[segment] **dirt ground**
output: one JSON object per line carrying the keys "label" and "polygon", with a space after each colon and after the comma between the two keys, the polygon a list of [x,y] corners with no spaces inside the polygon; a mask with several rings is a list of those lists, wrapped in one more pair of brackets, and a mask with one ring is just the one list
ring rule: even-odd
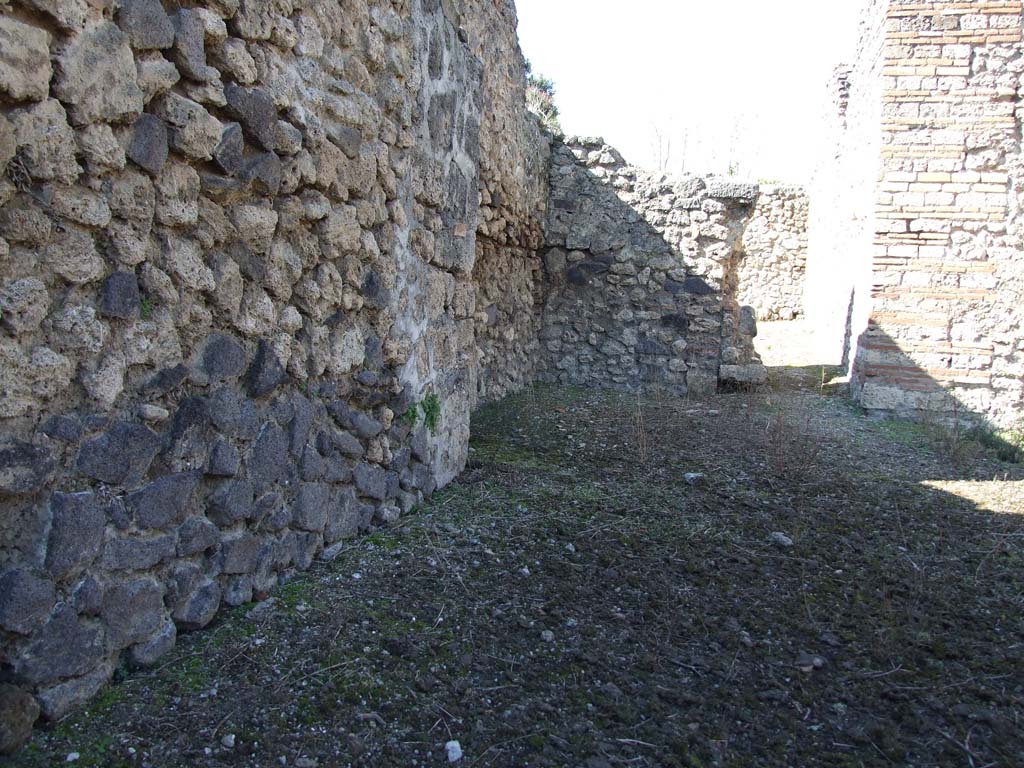
{"label": "dirt ground", "polygon": [[775,386],[759,393],[719,395],[703,400],[643,399],[599,392],[539,387],[476,413],[470,466],[462,477],[397,526],[356,541],[332,563],[320,562],[259,605],[224,612],[207,631],[188,636],[153,670],[123,670],[88,710],[40,731],[10,766],[54,766],[77,752],[77,766],[446,766],[445,743],[458,740],[464,766],[688,766],[1024,766],[1024,468],[937,438],[928,429],[865,419],[834,389],[822,389],[818,368],[774,372]]}

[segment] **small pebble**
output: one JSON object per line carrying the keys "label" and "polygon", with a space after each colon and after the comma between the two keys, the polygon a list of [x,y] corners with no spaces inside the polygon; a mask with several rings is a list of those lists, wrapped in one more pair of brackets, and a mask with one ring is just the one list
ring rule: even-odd
{"label": "small pebble", "polygon": [[771,543],[776,546],[782,548],[791,548],[794,544],[793,540],[785,534],[781,532],[772,532],[769,538]]}
{"label": "small pebble", "polygon": [[80,759],[80,755],[78,752],[70,752],[66,757],[66,762],[74,762]]}
{"label": "small pebble", "polygon": [[456,740],[446,742],[445,746],[445,750],[447,757],[449,763],[455,763],[462,759],[463,753],[460,743]]}
{"label": "small pebble", "polygon": [[553,632],[549,630],[545,630],[541,632],[541,639],[545,642],[549,643],[554,641],[555,637]]}
{"label": "small pebble", "polygon": [[518,573],[522,576],[524,577],[528,577],[532,574],[531,573],[528,567],[524,566],[523,568],[519,569]]}
{"label": "small pebble", "polygon": [[236,741],[236,737],[234,733],[229,733],[222,737],[220,741],[221,745],[227,749],[234,749]]}
{"label": "small pebble", "polygon": [[684,476],[684,481],[691,486],[699,484],[704,481],[706,476],[702,473],[686,473]]}

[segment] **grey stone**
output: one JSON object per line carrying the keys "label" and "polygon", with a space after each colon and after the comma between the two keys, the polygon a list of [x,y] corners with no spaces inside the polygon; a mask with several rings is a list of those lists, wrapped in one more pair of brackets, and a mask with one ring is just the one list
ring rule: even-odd
{"label": "grey stone", "polygon": [[99,481],[114,485],[132,485],[138,483],[145,474],[160,447],[159,437],[145,426],[117,421],[107,432],[82,444],[76,460],[76,469],[83,474]]}
{"label": "grey stone", "polygon": [[49,51],[49,35],[45,30],[30,26],[6,15],[0,18],[0,90],[15,100],[44,100],[48,94],[51,71]]}
{"label": "grey stone", "polygon": [[40,708],[34,697],[29,693],[13,685],[2,683],[0,687],[0,754],[13,754],[31,738],[32,727],[39,715]]}
{"label": "grey stone", "polygon": [[4,116],[0,115],[0,175],[5,173],[9,161],[13,159],[17,150],[17,140],[13,126],[9,120]]}
{"label": "grey stone", "polygon": [[280,158],[273,152],[265,152],[253,156],[246,161],[238,175],[238,179],[250,185],[254,193],[273,197],[277,195],[281,187],[283,175],[283,168]]}
{"label": "grey stone", "polygon": [[164,591],[160,584],[151,578],[143,577],[109,585],[105,592],[101,616],[106,627],[109,641],[114,648],[120,649],[149,639],[162,625],[165,615],[163,599]]}
{"label": "grey stone", "polygon": [[301,483],[296,499],[292,525],[302,530],[319,532],[323,530],[326,522],[331,501],[329,487],[322,483]]}
{"label": "grey stone", "polygon": [[57,721],[92,697],[105,685],[112,675],[112,668],[109,662],[104,662],[94,670],[79,677],[46,688],[42,688],[36,693],[43,717],[51,721]]}
{"label": "grey stone", "polygon": [[141,301],[137,278],[134,273],[118,271],[108,276],[103,286],[100,305],[101,313],[106,316],[122,319],[134,319],[140,315]]}
{"label": "grey stone", "polygon": [[149,113],[143,113],[136,121],[133,127],[131,140],[126,151],[126,157],[156,177],[163,168],[168,156],[169,137],[166,123],[161,118]]}
{"label": "grey stone", "polygon": [[315,559],[317,554],[323,547],[323,537],[321,533],[308,532],[308,533],[295,533],[295,555],[294,564],[297,569],[303,571],[308,569]]}
{"label": "grey stone", "polygon": [[400,473],[408,467],[411,460],[411,450],[407,445],[392,451],[392,459],[387,466],[389,470]]}
{"label": "grey stone", "polygon": [[379,500],[385,500],[394,496],[398,486],[398,473],[388,472],[378,466],[361,462],[354,468],[354,477],[358,490],[364,495]]}
{"label": "grey stone", "polygon": [[219,438],[213,445],[208,458],[205,471],[207,475],[218,477],[234,477],[239,471],[241,462],[238,450],[226,440]]}
{"label": "grey stone", "polygon": [[365,439],[369,439],[378,436],[383,430],[383,423],[369,417],[362,413],[356,412],[352,418],[352,425],[359,436]]}
{"label": "grey stone", "polygon": [[302,480],[309,481],[315,481],[323,479],[327,470],[326,462],[313,445],[309,445],[304,450],[299,463],[299,472]]}
{"label": "grey stone", "polygon": [[253,577],[249,574],[245,574],[228,579],[223,596],[223,600],[228,606],[235,607],[251,601],[253,597],[254,586]]}
{"label": "grey stone", "polygon": [[288,470],[289,459],[288,454],[288,439],[283,430],[275,424],[268,422],[262,427],[253,447],[248,463],[249,476],[253,481],[262,485],[276,482],[285,477]]}
{"label": "grey stone", "polygon": [[40,430],[49,437],[70,444],[77,443],[80,439],[82,435],[82,429],[81,425],[77,419],[69,416],[57,415],[50,417],[43,425]]}
{"label": "grey stone", "polygon": [[210,578],[204,578],[185,596],[180,601],[173,612],[173,619],[179,628],[186,631],[200,629],[206,626],[215,616],[220,604],[221,596],[221,589],[217,581]]}
{"label": "grey stone", "polygon": [[298,153],[302,147],[302,132],[286,121],[282,120],[278,120],[276,126],[274,150],[279,154],[291,156]]}
{"label": "grey stone", "polygon": [[333,544],[341,540],[355,536],[359,531],[363,523],[360,512],[361,505],[357,498],[353,489],[350,487],[341,489],[334,494],[331,498],[324,530],[324,539],[327,544]]}
{"label": "grey stone", "polygon": [[102,542],[106,520],[102,500],[94,493],[85,492],[73,494],[54,493],[50,500],[51,524],[45,564],[47,573],[56,580],[60,580],[93,560],[99,551]]}
{"label": "grey stone", "polygon": [[135,570],[147,570],[171,557],[175,552],[175,537],[167,534],[149,538],[122,537],[116,536],[107,540],[100,563],[103,568],[110,571]]}
{"label": "grey stone", "polygon": [[217,70],[207,65],[205,49],[205,26],[199,13],[192,9],[183,8],[176,11],[172,19],[175,35],[173,51],[174,59],[182,73],[193,80],[200,82],[209,82],[217,79],[219,75]]}
{"label": "grey stone", "polygon": [[702,296],[715,294],[715,289],[711,286],[702,278],[695,276],[691,276],[686,278],[682,286],[682,290],[689,294]]}
{"label": "grey stone", "polygon": [[170,18],[166,14],[159,0],[122,0],[116,19],[118,26],[127,34],[133,48],[137,50],[164,49],[172,46],[175,38],[175,30]]}
{"label": "grey stone", "polygon": [[315,415],[313,406],[309,399],[300,393],[295,393],[292,397],[291,402],[293,414],[289,428],[290,449],[293,456],[301,456],[306,448]]}
{"label": "grey stone", "polygon": [[172,649],[176,641],[177,630],[173,621],[167,620],[150,640],[132,646],[130,650],[130,657],[133,664],[144,667],[152,666]]}
{"label": "grey stone", "polygon": [[720,381],[752,386],[766,384],[768,380],[768,373],[766,367],[759,363],[740,365],[720,365],[719,376]]}
{"label": "grey stone", "polygon": [[272,532],[279,532],[291,524],[293,511],[291,505],[285,504],[283,497],[279,493],[273,492],[264,495],[257,501],[258,517],[261,521],[261,529]]}
{"label": "grey stone", "polygon": [[43,446],[9,438],[0,440],[0,493],[13,494],[31,493],[40,490],[51,478],[57,467],[57,463],[50,450]]}
{"label": "grey stone", "polygon": [[168,393],[180,386],[188,376],[188,368],[182,364],[161,370],[155,375],[144,385],[143,389],[159,397]]}
{"label": "grey stone", "polygon": [[417,460],[426,463],[430,461],[430,451],[427,428],[421,426],[417,428],[413,435],[413,438],[410,445],[413,457]]}
{"label": "grey stone", "polygon": [[53,94],[69,107],[68,111],[73,125],[83,125],[96,122],[120,122],[134,118],[144,110],[143,94],[136,84],[136,68],[127,37],[112,23],[102,22],[86,29],[72,39],[57,56],[58,72],[54,82]]}
{"label": "grey stone", "polygon": [[210,418],[218,429],[229,436],[249,439],[255,436],[259,428],[259,423],[255,404],[235,391],[228,388],[221,388],[214,392],[208,399],[208,409]]}
{"label": "grey stone", "polygon": [[224,538],[221,544],[221,569],[224,574],[248,574],[254,570],[260,553],[261,543],[257,537],[247,532]]}
{"label": "grey stone", "polygon": [[248,394],[255,398],[264,397],[270,394],[287,381],[288,377],[270,343],[262,338],[259,343],[256,355],[246,375],[246,386]]}
{"label": "grey stone", "polygon": [[245,372],[246,362],[246,353],[236,339],[226,334],[215,332],[207,337],[203,344],[202,351],[197,363],[197,368],[204,373],[209,383],[218,383],[224,381],[237,379]]}
{"label": "grey stone", "polygon": [[365,452],[363,445],[354,435],[346,431],[334,431],[332,440],[334,447],[343,455],[348,457],[357,459],[362,457]]}
{"label": "grey stone", "polygon": [[47,579],[40,578],[27,568],[13,568],[0,574],[0,628],[10,632],[26,635],[41,625],[55,605],[56,595],[53,583]]}
{"label": "grey stone", "polygon": [[254,511],[254,492],[253,483],[248,480],[236,480],[226,482],[213,492],[207,500],[207,515],[213,522],[222,527],[226,527],[252,516]]}
{"label": "grey stone", "polygon": [[224,125],[220,141],[213,153],[214,160],[225,173],[231,176],[236,176],[244,170],[246,165],[246,160],[244,156],[244,137],[240,123],[232,122]]}
{"label": "grey stone", "polygon": [[80,615],[89,616],[94,616],[99,614],[102,608],[103,587],[94,576],[86,573],[78,582],[71,591],[71,601],[76,610]]}
{"label": "grey stone", "polygon": [[340,149],[348,158],[353,159],[358,158],[362,143],[362,136],[360,131],[355,128],[336,123],[331,125],[327,128],[327,135],[331,142]]}
{"label": "grey stone", "polygon": [[192,517],[185,520],[178,528],[177,556],[182,557],[188,557],[210,549],[218,543],[220,539],[219,529],[207,519],[202,517]]}
{"label": "grey stone", "polygon": [[102,630],[94,623],[81,621],[72,607],[65,604],[59,604],[51,617],[21,654],[14,658],[12,666],[16,679],[34,685],[49,683],[60,679],[84,674],[94,668],[105,655]]}
{"label": "grey stone", "polygon": [[248,88],[236,85],[227,85],[224,92],[228,103],[228,111],[237,118],[244,128],[264,149],[273,150],[276,143],[277,111],[270,93],[264,88]]}

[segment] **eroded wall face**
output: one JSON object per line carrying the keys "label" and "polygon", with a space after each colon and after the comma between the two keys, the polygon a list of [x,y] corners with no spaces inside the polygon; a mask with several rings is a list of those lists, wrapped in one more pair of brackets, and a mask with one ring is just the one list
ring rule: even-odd
{"label": "eroded wall face", "polygon": [[905,2],[894,0],[876,9],[884,30],[879,75],[881,118],[878,122],[879,148],[871,223],[874,243],[860,261],[872,264],[869,316],[852,330],[859,336],[852,372],[855,392],[864,407],[901,413],[924,411],[971,412],[1006,426],[1024,414],[1024,329],[1019,191],[1020,173],[1019,84],[1024,65],[1021,44],[1021,3],[1001,0],[969,2]]}
{"label": "eroded wall face", "polygon": [[[168,12],[155,0],[128,0],[115,12],[71,1],[6,5],[0,20],[0,536],[0,654],[4,675],[36,693],[46,715],[57,718],[104,683],[121,651],[138,664],[152,663],[174,643],[177,632],[207,625],[223,602],[232,606],[266,593],[284,575],[372,524],[389,522],[462,469],[471,407],[477,396],[476,262],[481,149],[484,110],[513,115],[515,90],[491,87],[451,4],[432,0],[219,1]],[[480,3],[474,25],[499,29],[508,20],[493,3]],[[435,396],[441,415],[427,428],[420,405]]]}
{"label": "eroded wall face", "polygon": [[476,289],[476,332],[478,363],[477,396],[480,402],[496,400],[520,389],[535,380],[539,359],[538,338],[543,290],[543,272],[540,257],[548,195],[549,140],[541,131],[536,118],[525,110],[525,68],[516,33],[515,7],[511,0],[477,0],[465,4],[465,22],[472,50],[487,64],[482,85],[482,116],[479,220],[477,226],[477,255],[473,278]]}
{"label": "eroded wall face", "polygon": [[692,177],[676,180],[627,166],[615,150],[598,140],[571,139],[553,149],[550,204],[544,260],[548,286],[542,323],[543,379],[564,384],[610,386],[633,391],[681,393],[713,391],[721,379],[749,382],[761,381],[766,373],[752,351],[753,317],[736,303],[741,237],[758,194],[758,187]]}
{"label": "eroded wall face", "polygon": [[741,244],[743,254],[738,266],[738,303],[754,308],[758,320],[792,320],[803,316],[807,256],[809,199],[804,189],[793,186],[761,186],[754,209],[744,231]]}

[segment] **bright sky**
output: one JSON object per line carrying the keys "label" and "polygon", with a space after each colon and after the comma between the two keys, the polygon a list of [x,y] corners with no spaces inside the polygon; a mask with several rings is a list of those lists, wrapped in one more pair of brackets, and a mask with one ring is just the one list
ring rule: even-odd
{"label": "bright sky", "polygon": [[834,66],[852,55],[862,0],[626,0],[517,0],[521,45],[535,72],[554,79],[562,126],[567,134],[602,136],[633,164],[658,168],[656,129],[672,140],[667,169],[677,171],[726,173],[730,166],[747,178],[800,182],[808,178],[827,96],[826,88]]}

